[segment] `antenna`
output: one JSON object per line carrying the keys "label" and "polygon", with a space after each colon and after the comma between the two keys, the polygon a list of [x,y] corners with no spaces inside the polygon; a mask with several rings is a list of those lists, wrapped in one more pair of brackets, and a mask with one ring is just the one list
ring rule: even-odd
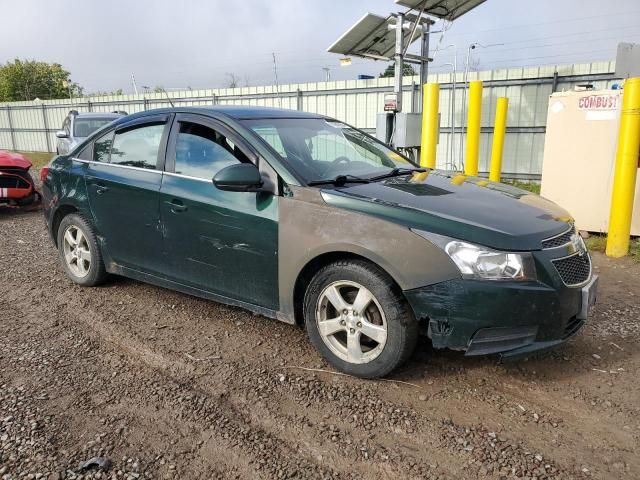
{"label": "antenna", "polygon": [[171,108],[175,108],[175,106],[171,100],[171,97],[170,99],[169,95],[165,89],[163,87],[162,92],[169,102],[169,105],[171,105]]}
{"label": "antenna", "polygon": [[161,91],[165,94],[165,96],[170,104],[172,108],[175,108],[174,104],[170,97],[169,97],[167,92],[166,89],[165,89],[161,87]]}
{"label": "antenna", "polygon": [[282,107],[282,101],[280,95],[279,85],[277,69],[277,65],[276,56],[274,52],[272,54],[273,60],[275,81],[276,91],[279,103],[279,106]]}
{"label": "antenna", "polygon": [[[174,104],[168,94],[165,88],[163,87],[156,87],[156,89],[161,91],[163,93],[170,104],[172,108],[175,108]],[[151,87],[147,86],[142,86],[143,89],[145,89],[145,91],[149,91]]]}

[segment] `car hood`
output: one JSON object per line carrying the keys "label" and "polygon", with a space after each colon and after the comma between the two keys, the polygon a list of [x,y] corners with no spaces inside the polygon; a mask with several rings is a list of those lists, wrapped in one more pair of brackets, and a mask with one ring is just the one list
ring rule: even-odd
{"label": "car hood", "polygon": [[541,241],[566,231],[573,220],[565,210],[545,198],[511,186],[478,178],[434,170],[365,184],[349,184],[344,187],[323,190],[322,194],[326,203],[337,207],[359,211],[387,219],[404,225],[498,249],[524,251],[541,249]]}
{"label": "car hood", "polygon": [[27,170],[32,166],[32,163],[22,155],[11,152],[4,151],[0,151],[0,168],[19,168]]}

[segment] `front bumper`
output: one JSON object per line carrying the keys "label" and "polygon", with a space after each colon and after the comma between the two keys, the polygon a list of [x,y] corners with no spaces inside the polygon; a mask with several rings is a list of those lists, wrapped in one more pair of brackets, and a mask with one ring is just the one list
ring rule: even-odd
{"label": "front bumper", "polygon": [[405,291],[405,295],[418,319],[426,321],[428,326],[427,334],[431,338],[435,348],[446,348],[465,351],[466,355],[500,354],[504,357],[515,358],[556,347],[578,332],[587,319],[589,307],[595,303],[598,277],[594,276],[582,288],[553,287],[541,282],[498,282],[457,279],[426,287]]}

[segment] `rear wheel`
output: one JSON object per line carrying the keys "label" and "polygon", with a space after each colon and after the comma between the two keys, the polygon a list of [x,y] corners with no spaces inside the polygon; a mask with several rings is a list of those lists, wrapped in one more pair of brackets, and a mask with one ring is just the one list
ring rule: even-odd
{"label": "rear wheel", "polygon": [[311,341],[324,358],[340,371],[364,378],[380,377],[386,375],[406,361],[414,350],[418,333],[418,325],[399,289],[391,279],[378,268],[364,261],[353,260],[333,263],[320,270],[311,281],[306,292],[304,307],[306,328]]}
{"label": "rear wheel", "polygon": [[103,282],[106,277],[106,272],[97,240],[92,228],[84,218],[77,214],[70,214],[63,218],[58,229],[57,244],[63,266],[70,279],[81,286],[94,286]]}

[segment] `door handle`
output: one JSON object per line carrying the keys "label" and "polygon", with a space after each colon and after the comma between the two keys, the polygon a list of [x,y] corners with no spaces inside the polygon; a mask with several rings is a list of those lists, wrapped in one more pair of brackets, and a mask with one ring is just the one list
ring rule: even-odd
{"label": "door handle", "polygon": [[172,199],[174,200],[164,202],[170,207],[171,212],[176,213],[180,213],[185,211],[189,208],[185,205],[184,205],[182,201],[176,199]]}
{"label": "door handle", "polygon": [[105,193],[109,190],[109,188],[103,184],[97,183],[95,183],[96,190],[96,194],[101,195]]}

